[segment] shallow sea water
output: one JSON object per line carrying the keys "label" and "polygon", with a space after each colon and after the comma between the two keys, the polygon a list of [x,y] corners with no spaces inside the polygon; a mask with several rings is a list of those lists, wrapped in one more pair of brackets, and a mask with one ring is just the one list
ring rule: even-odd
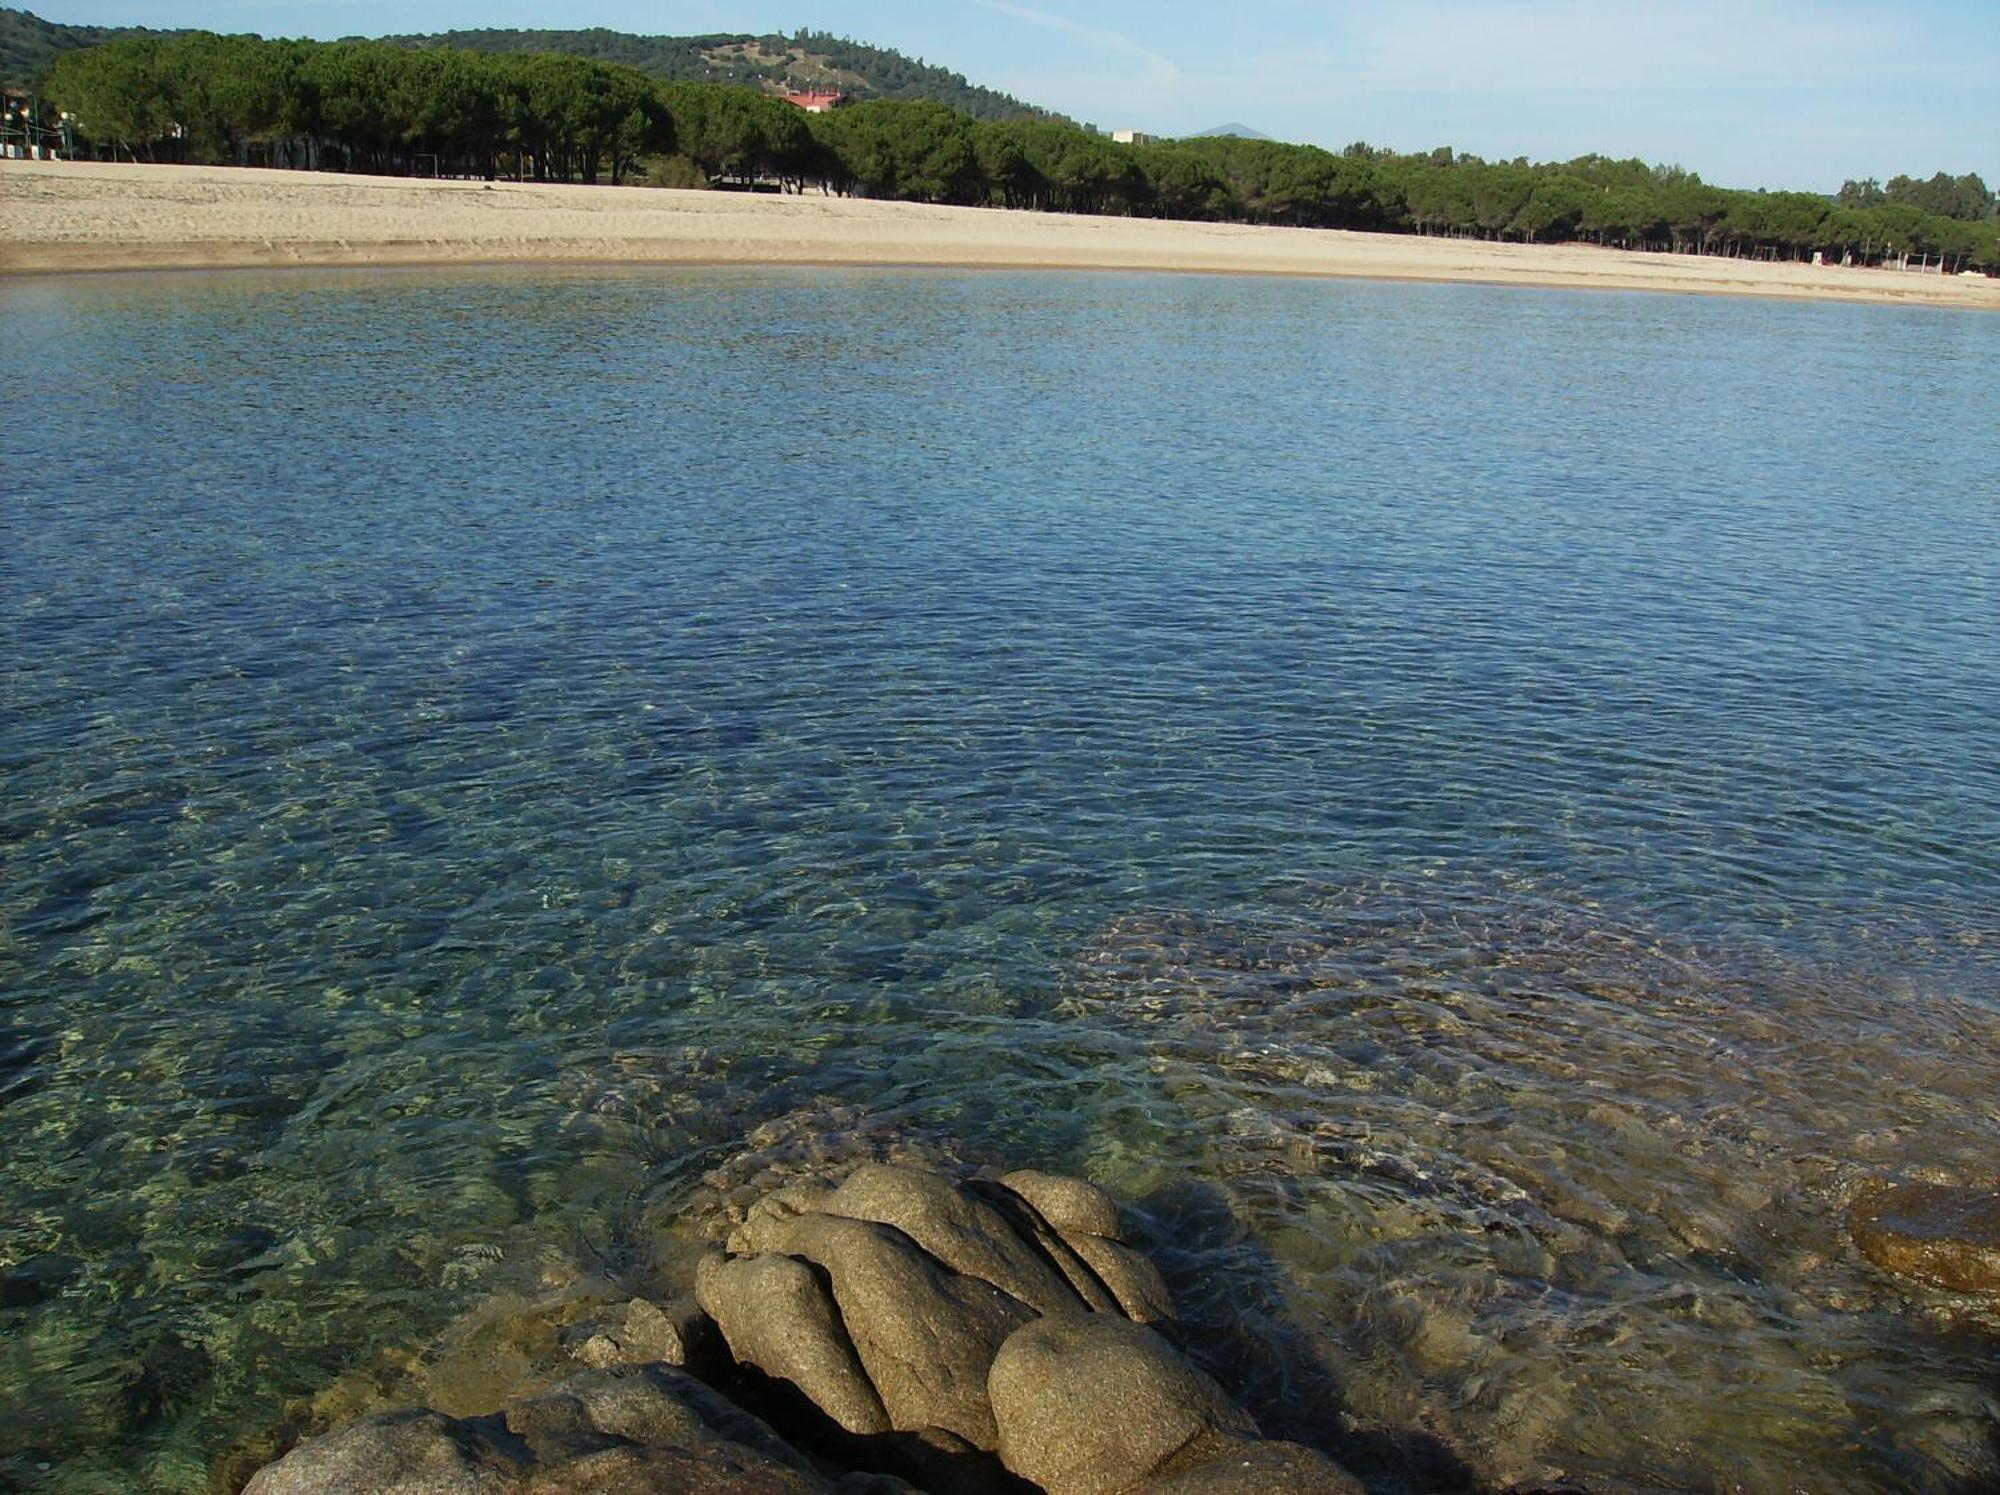
{"label": "shallow sea water", "polygon": [[621,1259],[751,1137],[837,1124],[947,1132],[982,1155],[1083,1172],[1142,1205],[1164,1242],[1201,1349],[1273,1427],[1355,1458],[1378,1482],[1766,1490],[1970,1490],[2000,1479],[2000,1315],[1874,1275],[1844,1241],[1845,1205],[1873,1177],[1993,1182],[2000,1144],[2000,319],[1911,309],[1203,277],[545,270],[106,278],[0,284],[0,335],[16,356],[0,451],[0,1488],[204,1490],[296,1402],[558,1259]]}

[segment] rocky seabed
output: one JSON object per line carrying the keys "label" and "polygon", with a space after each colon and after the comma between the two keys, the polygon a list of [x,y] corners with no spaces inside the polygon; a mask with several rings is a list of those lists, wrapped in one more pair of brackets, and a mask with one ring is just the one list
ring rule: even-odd
{"label": "rocky seabed", "polygon": [[1174,1306],[1161,1272],[1132,1242],[1115,1201],[1088,1182],[1032,1170],[963,1178],[921,1167],[866,1162],[838,1180],[805,1177],[763,1193],[697,1266],[694,1298],[665,1303],[572,1290],[554,1310],[556,1342],[577,1370],[477,1416],[419,1407],[373,1413],[300,1444],[250,1477],[245,1495],[328,1495],[369,1490],[409,1495],[616,1495],[672,1491],[712,1495],[924,1491],[1101,1495],[1271,1491],[1344,1495],[1363,1486],[1320,1451],[1261,1437],[1253,1418],[1179,1348]]}
{"label": "rocky seabed", "polygon": [[[693,1495],[932,1492],[936,1495],[1192,1495],[1196,1492],[1349,1495],[1365,1484],[1319,1449],[1263,1437],[1251,1415],[1186,1354],[1170,1288],[1109,1194],[1079,1179],[1034,1170],[976,1171],[931,1149],[921,1162],[842,1162],[831,1174],[763,1169],[760,1188],[729,1187],[729,1168],[681,1227],[719,1242],[695,1260],[693,1295],[666,1301],[622,1294],[608,1277],[578,1276],[505,1320],[514,1358],[483,1379],[433,1382],[436,1404],[375,1411],[305,1440],[249,1477],[245,1495],[476,1495],[689,1492]],[[1903,1182],[1864,1190],[1848,1218],[1855,1248],[1890,1278],[1977,1297],[2000,1293],[2000,1192]],[[381,1396],[336,1387],[306,1419],[323,1425]]]}

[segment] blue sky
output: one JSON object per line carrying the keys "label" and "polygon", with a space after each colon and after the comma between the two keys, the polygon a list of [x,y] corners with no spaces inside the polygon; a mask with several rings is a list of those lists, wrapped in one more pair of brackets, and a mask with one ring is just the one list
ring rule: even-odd
{"label": "blue sky", "polygon": [[1173,135],[1238,121],[1279,137],[1338,147],[1358,138],[1408,151],[1445,143],[1490,157],[1564,158],[1593,150],[1681,164],[1720,184],[1834,190],[1845,177],[1975,171],[2000,185],[2000,11],[1991,0],[1918,0],[1905,4],[1791,0],[1245,0],[1224,4],[1153,0],[702,0],[573,0],[559,7],[512,0],[29,0],[47,19],[332,37],[482,26],[605,27],[648,33],[822,29],[902,50],[1104,128],[1127,126]]}

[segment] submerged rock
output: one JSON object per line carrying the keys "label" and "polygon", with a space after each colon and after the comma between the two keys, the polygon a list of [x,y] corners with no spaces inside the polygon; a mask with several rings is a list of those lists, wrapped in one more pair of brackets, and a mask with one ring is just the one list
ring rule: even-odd
{"label": "submerged rock", "polygon": [[1886,1271],[1959,1293],[2000,1295],[2000,1191],[1915,1183],[1880,1187],[1861,1196],[1850,1212],[1849,1223],[1854,1242],[1866,1257]]}
{"label": "submerged rock", "polygon": [[696,1365],[710,1350],[711,1325],[694,1301],[682,1300],[662,1305],[640,1297],[607,1309],[593,1319],[570,1326],[564,1333],[564,1344],[574,1358],[597,1370],[620,1364],[666,1364],[681,1367]]}
{"label": "submerged rock", "polygon": [[696,1495],[812,1495],[835,1488],[764,1425],[688,1375],[663,1365],[586,1373],[544,1394],[512,1402],[490,1416],[461,1420],[423,1409],[378,1414],[301,1445],[251,1478],[244,1495],[506,1495],[533,1490],[534,1495],[613,1495],[670,1490]]}

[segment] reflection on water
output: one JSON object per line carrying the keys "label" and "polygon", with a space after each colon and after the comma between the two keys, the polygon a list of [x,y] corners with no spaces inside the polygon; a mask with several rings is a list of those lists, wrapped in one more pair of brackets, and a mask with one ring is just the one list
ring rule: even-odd
{"label": "reflection on water", "polygon": [[[204,1490],[306,1400],[565,1272],[684,1267],[662,1224],[773,1167],[909,1144],[1084,1172],[1146,1206],[1214,1358],[1281,1428],[1394,1477],[1646,1487],[1955,1489],[1996,1478],[1993,1313],[1873,1274],[1844,1242],[1844,1204],[1876,1176],[1990,1182],[2000,1156],[2000,786],[1988,747],[2000,680],[2000,400],[1989,317],[1485,290],[1126,277],[538,272],[109,279],[0,288],[0,330],[43,362],[0,434],[0,1203],[0,1486]],[[1883,368],[1930,369],[1949,408]]]}

